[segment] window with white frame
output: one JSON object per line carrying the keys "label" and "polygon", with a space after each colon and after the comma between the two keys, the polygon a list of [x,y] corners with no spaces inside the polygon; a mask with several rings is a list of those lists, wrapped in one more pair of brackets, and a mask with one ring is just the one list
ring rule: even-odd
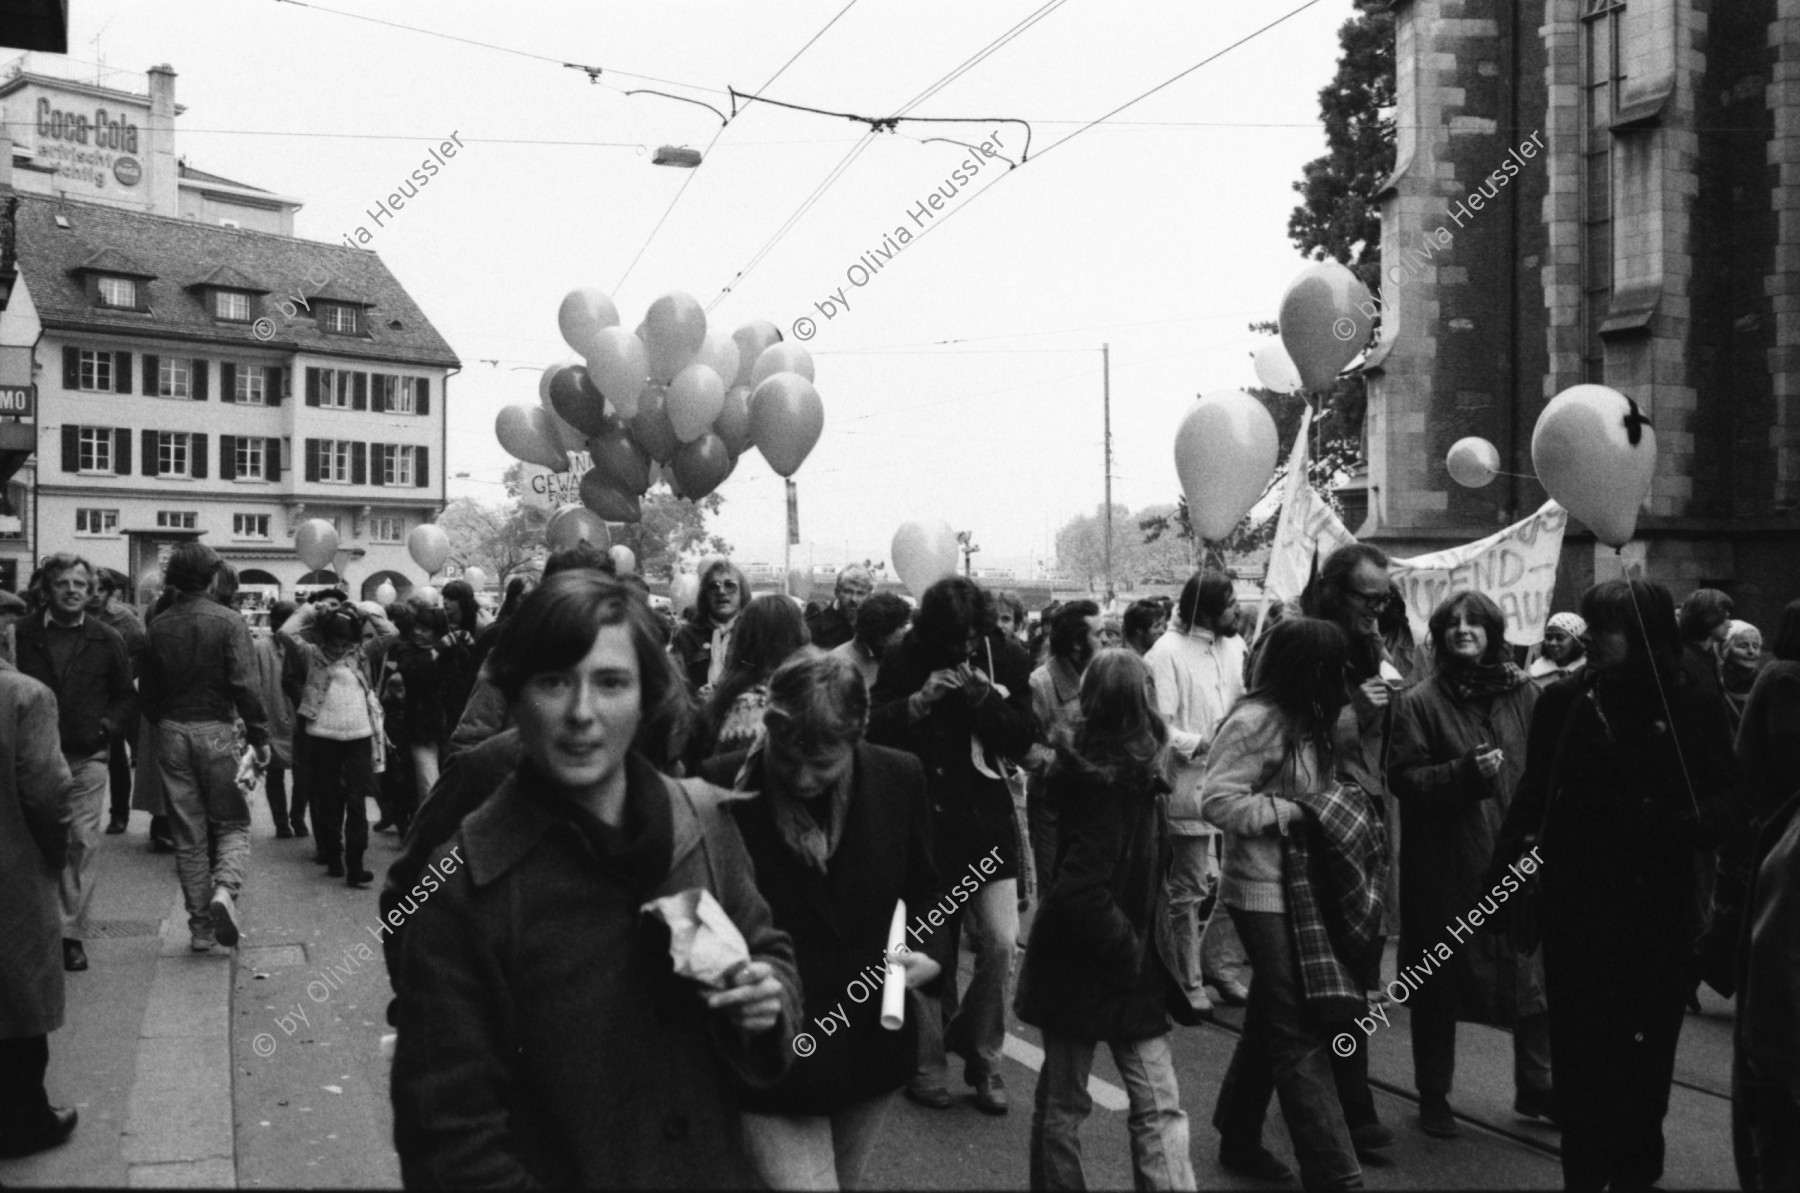
{"label": "window with white frame", "polygon": [[171,529],[184,529],[188,530],[197,529],[197,511],[184,511],[158,510],[156,516],[156,523],[158,528]]}
{"label": "window with white frame", "polygon": [[239,365],[235,371],[234,394],[234,401],[239,404],[250,405],[265,405],[267,398],[267,369],[262,366]]}
{"label": "window with white frame", "polygon": [[351,441],[319,440],[318,445],[319,477],[321,482],[351,483]]}
{"label": "window with white frame", "polygon": [[414,393],[414,379],[407,377],[398,377],[390,376],[385,379],[388,391],[384,408],[391,413],[410,414],[416,413],[416,405]]}
{"label": "window with white frame", "polygon": [[266,480],[265,461],[266,440],[260,437],[238,436],[235,441],[235,476],[241,480]]}
{"label": "window with white frame", "polygon": [[405,521],[403,517],[385,516],[376,516],[370,519],[370,539],[375,542],[394,543],[403,541],[405,532]]}
{"label": "window with white frame", "polygon": [[81,427],[78,432],[78,470],[83,473],[110,473],[114,472],[113,455],[115,438],[113,430],[109,428]]}
{"label": "window with white frame", "polygon": [[161,357],[158,361],[158,395],[166,397],[192,398],[192,361],[181,358]]}
{"label": "window with white frame", "polygon": [[107,307],[134,309],[138,307],[137,282],[132,279],[109,276],[101,276],[96,279],[99,305]]}
{"label": "window with white frame", "polygon": [[83,349],[79,351],[78,385],[80,390],[94,392],[111,392],[114,388],[113,372],[114,354],[109,351]]}
{"label": "window with white frame", "polygon": [[164,477],[186,477],[190,475],[191,459],[191,435],[187,432],[157,432],[157,475]]}
{"label": "window with white frame", "polygon": [[215,292],[215,316],[221,320],[247,322],[250,318],[250,296],[244,292],[220,290]]}
{"label": "window with white frame", "polygon": [[357,334],[357,308],[345,305],[332,303],[314,303],[318,311],[318,322],[321,329],[327,332],[342,334]]}
{"label": "window with white frame", "polygon": [[76,517],[75,533],[79,535],[100,536],[116,536],[118,532],[119,511],[115,509],[87,508],[79,508],[75,511]]}
{"label": "window with white frame", "polygon": [[381,481],[383,485],[404,487],[414,485],[414,473],[416,449],[410,446],[390,445],[382,445],[382,474]]}
{"label": "window with white frame", "polygon": [[233,513],[233,537],[240,539],[270,539],[270,514]]}
{"label": "window with white frame", "polygon": [[319,405],[323,408],[352,409],[356,371],[323,369],[320,371],[319,392]]}

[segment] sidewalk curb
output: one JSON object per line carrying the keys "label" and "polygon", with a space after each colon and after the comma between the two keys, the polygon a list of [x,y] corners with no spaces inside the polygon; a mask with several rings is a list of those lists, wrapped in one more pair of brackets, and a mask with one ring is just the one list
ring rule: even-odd
{"label": "sidewalk curb", "polygon": [[237,1184],[233,1118],[230,1025],[232,957],[223,954],[197,955],[190,951],[185,903],[178,893],[163,923],[162,943],[139,1035],[135,1075],[129,1099],[123,1153],[130,1187],[234,1188]]}

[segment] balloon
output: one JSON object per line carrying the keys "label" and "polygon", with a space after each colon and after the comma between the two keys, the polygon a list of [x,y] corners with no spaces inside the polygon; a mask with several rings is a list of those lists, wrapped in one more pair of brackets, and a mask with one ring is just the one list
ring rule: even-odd
{"label": "balloon", "polygon": [[391,582],[384,581],[375,590],[374,599],[384,607],[395,602],[398,598],[397,590]]}
{"label": "balloon", "polygon": [[677,437],[684,443],[691,443],[710,431],[723,406],[724,386],[718,374],[707,365],[694,363],[681,370],[669,387],[665,407],[671,425]]}
{"label": "balloon", "polygon": [[770,376],[780,372],[795,372],[810,381],[815,381],[815,371],[810,355],[805,348],[797,344],[777,343],[766,349],[757,360],[749,384],[753,389]]}
{"label": "balloon", "polygon": [[1447,455],[1446,462],[1449,473],[1456,482],[1464,487],[1475,488],[1486,486],[1495,479],[1499,466],[1499,453],[1492,443],[1480,437],[1465,437],[1452,445]]}
{"label": "balloon", "polygon": [[321,570],[331,566],[338,550],[338,534],[330,523],[322,519],[310,519],[302,524],[296,532],[295,549],[297,557],[311,570]]}
{"label": "balloon", "polygon": [[725,445],[716,434],[706,432],[693,442],[683,445],[674,458],[673,469],[684,496],[691,500],[700,500],[715,490],[731,472],[732,464]]}
{"label": "balloon", "polygon": [[824,419],[822,404],[811,382],[797,373],[775,373],[762,381],[753,392],[750,402],[749,436],[779,476],[790,477],[797,471],[820,437]]}
{"label": "balloon", "polygon": [[702,364],[713,370],[728,387],[735,380],[741,363],[741,352],[734,338],[719,331],[709,331],[693,363]]}
{"label": "balloon", "polygon": [[610,546],[610,533],[603,518],[592,510],[581,505],[564,505],[554,512],[545,527],[545,545],[553,552],[567,549],[581,542],[588,542],[604,553]]}
{"label": "balloon", "polygon": [[630,422],[632,438],[653,459],[661,463],[670,462],[681,443],[670,421],[666,407],[666,389],[660,385],[645,386],[638,413]]}
{"label": "balloon", "polygon": [[1276,427],[1266,408],[1252,396],[1236,389],[1204,395],[1188,410],[1177,432],[1174,447],[1176,469],[1188,501],[1191,526],[1204,539],[1217,541],[1230,532],[1263,494],[1278,459],[1278,437]]}
{"label": "balloon", "polygon": [[612,423],[605,412],[605,402],[600,390],[595,387],[583,365],[573,365],[559,371],[550,385],[550,397],[552,408],[559,417],[587,437],[604,433]]}
{"label": "balloon", "polygon": [[752,388],[751,375],[760,356],[769,346],[782,340],[781,334],[774,324],[766,320],[757,320],[742,326],[733,333],[733,339],[739,350],[739,368],[730,383],[735,386],[748,386]]}
{"label": "balloon", "polygon": [[662,296],[652,303],[645,320],[645,338],[651,378],[667,383],[691,361],[705,342],[706,318],[703,308],[693,297],[677,291]]}
{"label": "balloon", "polygon": [[1568,513],[1588,526],[1602,543],[1618,548],[1633,539],[1639,510],[1650,495],[1656,467],[1656,441],[1653,428],[1632,399],[1608,387],[1583,383],[1561,392],[1547,405],[1537,421],[1532,440],[1532,458],[1538,478],[1549,493]]}
{"label": "balloon", "polygon": [[734,459],[742,454],[751,444],[749,417],[749,400],[751,391],[745,386],[735,386],[724,393],[720,412],[714,423],[713,430],[722,440]]}
{"label": "balloon", "polygon": [[607,484],[604,477],[595,472],[591,471],[583,476],[579,488],[582,504],[590,511],[610,521],[633,523],[641,520],[641,508],[637,497],[623,492]]}
{"label": "balloon", "polygon": [[622,544],[614,544],[609,551],[609,555],[614,565],[616,572],[621,575],[631,574],[636,571],[637,561],[635,555],[630,548]]}
{"label": "balloon", "polygon": [[1332,259],[1308,267],[1288,286],[1279,311],[1280,338],[1307,391],[1327,390],[1340,371],[1361,353],[1368,341],[1377,308],[1364,284],[1345,266]]}
{"label": "balloon", "polygon": [[442,570],[450,552],[450,541],[443,528],[431,523],[423,523],[409,532],[407,543],[409,553],[414,562],[429,574],[434,574]]}
{"label": "balloon", "polygon": [[699,592],[699,577],[693,573],[682,573],[671,581],[669,596],[674,610],[679,614],[694,606]]}
{"label": "balloon", "polygon": [[606,434],[587,441],[593,472],[599,474],[606,485],[632,495],[641,495],[649,488],[651,462],[646,453],[636,444],[623,426],[617,426]]}
{"label": "balloon", "polygon": [[487,577],[484,571],[478,566],[470,566],[463,570],[462,579],[478,592],[484,589],[487,584]]}
{"label": "balloon", "polygon": [[1302,387],[1301,376],[1280,340],[1269,340],[1258,348],[1254,356],[1254,368],[1259,381],[1263,387],[1278,393],[1288,394],[1299,391]]}
{"label": "balloon", "polygon": [[501,447],[516,459],[549,468],[557,472],[567,471],[569,464],[567,453],[558,444],[550,424],[550,415],[540,407],[514,403],[503,407],[496,418],[495,432]]}
{"label": "balloon", "polygon": [[960,545],[952,528],[943,521],[926,522],[907,522],[898,528],[892,541],[890,555],[898,575],[909,592],[918,597],[935,582],[956,573],[960,554]]}
{"label": "balloon", "polygon": [[417,597],[429,606],[441,608],[443,603],[440,589],[429,584],[414,589],[412,595]]}
{"label": "balloon", "polygon": [[643,341],[617,327],[602,329],[594,338],[585,358],[589,376],[599,390],[613,406],[620,418],[630,418],[638,412],[640,395],[644,389],[649,370],[647,351]]}
{"label": "balloon", "polygon": [[554,364],[548,367],[541,376],[539,386],[540,403],[548,417],[553,444],[564,451],[581,451],[586,436],[561,418],[556,412],[551,400],[551,387],[558,374],[577,362],[569,361]]}
{"label": "balloon", "polygon": [[613,302],[605,292],[596,287],[581,287],[569,292],[562,300],[558,315],[559,328],[564,339],[574,351],[585,354],[594,336],[603,329],[616,326],[619,322],[619,316]]}

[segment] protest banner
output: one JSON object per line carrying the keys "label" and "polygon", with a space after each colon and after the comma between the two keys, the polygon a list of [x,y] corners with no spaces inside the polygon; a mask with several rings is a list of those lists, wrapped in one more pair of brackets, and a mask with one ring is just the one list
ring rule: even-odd
{"label": "protest banner", "polygon": [[591,467],[591,456],[585,451],[569,452],[570,466],[566,472],[557,473],[539,465],[528,463],[520,463],[523,482],[520,495],[524,505],[552,512],[566,505],[581,504],[579,489],[581,479]]}
{"label": "protest banner", "polygon": [[1478,590],[1493,599],[1506,616],[1506,640],[1517,647],[1540,644],[1547,620],[1568,515],[1553,499],[1530,517],[1477,542],[1408,559],[1393,559],[1390,574],[1404,595],[1409,622],[1416,640],[1424,642],[1430,613],[1449,595],[1466,590]]}

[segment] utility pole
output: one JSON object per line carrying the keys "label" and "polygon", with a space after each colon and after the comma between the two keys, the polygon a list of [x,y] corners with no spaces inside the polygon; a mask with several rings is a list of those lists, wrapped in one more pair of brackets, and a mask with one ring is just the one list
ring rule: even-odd
{"label": "utility pole", "polygon": [[1110,344],[1103,344],[1104,468],[1105,473],[1103,521],[1103,555],[1105,579],[1105,604],[1109,609],[1114,599],[1112,567],[1112,500],[1110,409]]}

